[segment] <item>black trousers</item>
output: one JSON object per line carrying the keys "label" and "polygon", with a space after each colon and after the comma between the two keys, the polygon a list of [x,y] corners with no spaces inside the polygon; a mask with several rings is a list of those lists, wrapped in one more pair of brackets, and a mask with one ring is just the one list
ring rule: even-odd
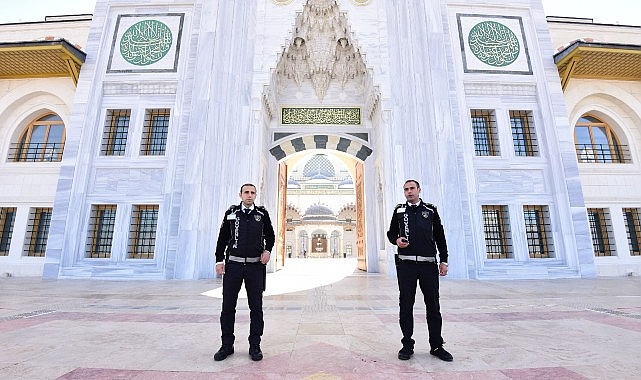
{"label": "black trousers", "polygon": [[413,307],[415,302],[417,281],[423,294],[424,301],[426,306],[426,314],[429,336],[429,344],[432,349],[443,346],[443,339],[441,335],[442,325],[442,318],[440,313],[439,294],[439,272],[437,263],[408,261],[396,259],[397,278],[399,289],[399,322],[401,330],[403,336],[401,340],[403,346],[408,346],[413,348],[415,342],[412,338],[414,327]]}
{"label": "black trousers", "polygon": [[264,287],[264,275],[265,277],[264,265],[260,263],[241,263],[230,261],[225,265],[225,273],[223,276],[223,298],[222,309],[220,317],[221,329],[222,334],[221,339],[223,345],[233,345],[235,339],[234,330],[236,309],[239,292],[244,281],[247,294],[248,305],[250,310],[250,325],[249,344],[260,344],[264,328],[263,312],[262,307],[262,299]]}

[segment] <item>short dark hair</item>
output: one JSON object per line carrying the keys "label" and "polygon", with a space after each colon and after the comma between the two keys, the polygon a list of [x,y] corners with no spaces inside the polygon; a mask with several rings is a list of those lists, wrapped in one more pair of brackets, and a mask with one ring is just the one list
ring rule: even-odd
{"label": "short dark hair", "polygon": [[416,180],[412,179],[409,179],[404,182],[404,185],[410,182],[414,182],[415,183],[417,188],[420,188],[420,184]]}
{"label": "short dark hair", "polygon": [[240,189],[240,194],[242,194],[243,190],[244,187],[249,186],[254,187],[255,191],[256,190],[256,186],[250,183],[246,183],[242,185]]}

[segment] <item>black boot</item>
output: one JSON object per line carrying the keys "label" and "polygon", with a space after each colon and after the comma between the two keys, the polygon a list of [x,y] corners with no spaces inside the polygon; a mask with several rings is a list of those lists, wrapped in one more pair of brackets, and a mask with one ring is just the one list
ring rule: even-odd
{"label": "black boot", "polygon": [[441,346],[430,350],[430,354],[437,357],[442,360],[450,362],[453,361],[453,356]]}
{"label": "black boot", "polygon": [[261,349],[259,344],[251,344],[249,350],[249,356],[250,354],[252,360],[254,361],[258,361],[262,360],[263,356]]}
{"label": "black boot", "polygon": [[234,354],[234,349],[233,345],[222,345],[218,352],[217,351],[214,355],[214,360],[217,361],[221,361],[225,359],[230,355]]}
{"label": "black boot", "polygon": [[398,353],[398,359],[403,360],[409,360],[413,354],[414,352],[413,347],[407,346],[404,345],[400,351]]}

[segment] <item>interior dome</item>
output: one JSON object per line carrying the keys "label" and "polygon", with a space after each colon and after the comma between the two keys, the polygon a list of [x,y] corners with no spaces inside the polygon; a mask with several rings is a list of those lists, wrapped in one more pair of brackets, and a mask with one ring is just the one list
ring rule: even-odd
{"label": "interior dome", "polygon": [[336,218],[334,214],[331,209],[323,205],[317,204],[311,206],[306,210],[305,215],[302,219],[307,221],[312,220],[335,220]]}
{"label": "interior dome", "polygon": [[319,154],[314,156],[305,164],[303,172],[303,176],[310,178],[330,178],[335,176],[335,171],[334,166],[327,157],[328,156]]}

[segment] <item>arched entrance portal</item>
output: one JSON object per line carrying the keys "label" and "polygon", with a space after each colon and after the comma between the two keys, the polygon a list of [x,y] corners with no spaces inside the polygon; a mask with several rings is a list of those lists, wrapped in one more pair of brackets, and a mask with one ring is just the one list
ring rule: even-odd
{"label": "arched entrance portal", "polygon": [[[297,152],[283,158],[279,164],[278,187],[277,269],[283,266],[288,258],[313,258],[317,257],[346,258],[356,256],[359,270],[367,271],[366,238],[363,175],[363,162],[354,156],[338,151],[312,149],[308,151]],[[336,161],[344,169],[342,173],[335,172],[334,165],[329,161]],[[366,151],[363,146],[357,151]],[[272,151],[286,151],[281,148]]]}
{"label": "arched entrance portal", "polygon": [[[268,81],[263,88],[261,113],[256,115],[256,120],[262,120],[267,130],[269,152],[278,163],[277,246],[277,269],[298,247],[312,253],[313,231],[307,231],[307,240],[302,242],[295,236],[287,235],[287,186],[288,176],[296,162],[306,155],[319,153],[330,154],[344,161],[349,170],[353,182],[354,200],[353,226],[349,232],[355,236],[354,240],[340,246],[341,250],[358,257],[358,269],[378,272],[378,248],[373,236],[381,202],[374,198],[381,180],[375,174],[373,159],[367,159],[373,154],[372,141],[379,138],[382,121],[379,90],[352,33],[348,15],[340,10],[337,2],[322,0],[305,0],[302,11],[297,13],[286,46],[279,52]],[[325,233],[324,254],[332,255],[332,245],[340,243],[341,229],[328,229]],[[365,196],[369,198],[370,220],[365,217]],[[368,260],[366,238],[370,249]],[[372,235],[367,236],[368,229],[373,230]],[[370,179],[366,186],[365,175]]]}

